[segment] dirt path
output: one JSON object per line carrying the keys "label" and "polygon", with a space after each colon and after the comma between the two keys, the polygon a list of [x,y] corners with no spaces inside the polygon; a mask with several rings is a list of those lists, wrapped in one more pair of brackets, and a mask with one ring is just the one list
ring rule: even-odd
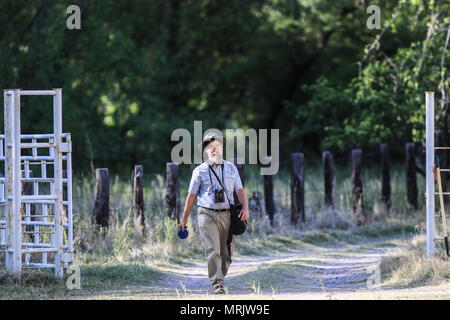
{"label": "dirt path", "polygon": [[[388,240],[384,240],[354,245],[348,245],[338,248],[314,248],[314,250],[295,250],[284,253],[280,253],[261,256],[242,256],[234,258],[225,282],[229,295],[273,295],[290,295],[299,296],[317,293],[328,295],[345,292],[375,291],[379,289],[368,288],[367,279],[372,275],[371,279],[377,278],[374,270],[382,256],[392,251],[399,250],[400,241],[394,239]],[[163,296],[193,297],[200,295],[211,295],[207,273],[206,261],[194,265],[165,270],[170,275],[159,286],[158,295]],[[369,281],[369,286],[373,283]]]}
{"label": "dirt path", "polygon": [[434,286],[428,286],[402,289],[388,286],[384,283],[383,274],[380,278],[381,285],[371,286],[372,282],[367,280],[376,278],[376,267],[383,256],[401,249],[405,244],[405,239],[386,238],[375,241],[365,242],[354,245],[348,244],[335,248],[310,246],[306,248],[258,256],[235,256],[225,281],[227,295],[212,295],[207,274],[206,261],[199,261],[187,266],[173,265],[157,268],[164,275],[162,280],[146,282],[141,285],[131,284],[108,290],[103,290],[73,298],[86,299],[189,299],[197,300],[206,299],[234,300],[259,299],[421,299],[450,299],[450,283]]}

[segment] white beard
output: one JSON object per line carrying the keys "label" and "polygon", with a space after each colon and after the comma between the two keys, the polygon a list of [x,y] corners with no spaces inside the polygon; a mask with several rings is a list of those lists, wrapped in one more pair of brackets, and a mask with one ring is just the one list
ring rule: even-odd
{"label": "white beard", "polygon": [[216,156],[212,156],[208,159],[211,161],[215,163],[221,163],[223,159],[222,155],[214,155]]}

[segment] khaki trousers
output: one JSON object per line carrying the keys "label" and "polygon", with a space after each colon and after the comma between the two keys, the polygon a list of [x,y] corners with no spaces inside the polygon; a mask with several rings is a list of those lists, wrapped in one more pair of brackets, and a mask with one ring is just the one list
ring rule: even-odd
{"label": "khaki trousers", "polygon": [[[212,283],[218,281],[223,282],[229,268],[231,261],[231,257],[228,252],[227,243],[228,234],[230,226],[230,212],[228,211],[216,212],[200,207],[198,209],[198,222],[202,245],[207,257],[208,267],[208,276]],[[235,243],[235,238],[233,234],[231,246],[231,255],[234,251]]]}

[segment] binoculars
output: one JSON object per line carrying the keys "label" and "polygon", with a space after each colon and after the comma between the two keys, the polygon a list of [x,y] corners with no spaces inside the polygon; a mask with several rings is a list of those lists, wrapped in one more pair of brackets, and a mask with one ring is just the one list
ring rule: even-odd
{"label": "binoculars", "polygon": [[222,189],[214,189],[214,203],[221,203],[225,202],[224,190]]}

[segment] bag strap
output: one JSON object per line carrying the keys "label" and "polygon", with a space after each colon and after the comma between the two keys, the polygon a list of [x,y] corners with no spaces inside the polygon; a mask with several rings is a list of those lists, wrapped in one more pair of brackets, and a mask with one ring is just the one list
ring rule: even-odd
{"label": "bag strap", "polygon": [[[218,177],[215,173],[214,170],[211,169],[215,175],[216,179],[220,184],[222,188],[223,189],[224,189]],[[224,175],[223,171],[224,167],[223,162],[221,166],[222,170],[222,182],[224,179]],[[213,186],[210,170],[208,170],[209,175],[210,179],[211,186]],[[211,168],[210,164],[209,167]]]}
{"label": "bag strap", "polygon": [[[231,203],[230,202],[227,194],[227,190],[222,184],[218,176],[213,169],[210,164],[208,164],[209,168],[213,173],[218,181],[222,188],[223,189],[225,190],[225,194],[228,201],[230,207],[231,207]],[[224,165],[222,162],[222,174],[223,176]]]}

